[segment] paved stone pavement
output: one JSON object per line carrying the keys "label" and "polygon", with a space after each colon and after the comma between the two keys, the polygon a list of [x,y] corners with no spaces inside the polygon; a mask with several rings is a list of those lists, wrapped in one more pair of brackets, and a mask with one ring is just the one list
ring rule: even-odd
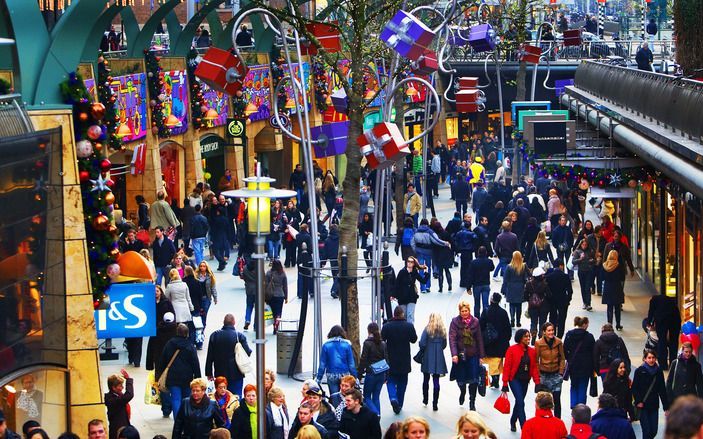
{"label": "paved stone pavement", "polygon": [[[455,431],[457,418],[468,409],[468,400],[464,407],[458,405],[458,387],[446,377],[441,378],[441,394],[438,413],[422,405],[421,387],[422,379],[418,364],[413,362],[413,371],[410,375],[404,408],[399,416],[393,413],[385,389],[381,396],[382,415],[381,424],[384,429],[393,422],[411,415],[423,416],[431,423],[432,438],[450,438]],[[144,395],[147,370],[126,365],[126,351],[120,348],[120,360],[101,363],[100,374],[105,388],[106,377],[124,367],[135,379],[135,397],[132,403],[132,421],[144,438],[150,438],[157,434],[171,436],[172,418],[164,419],[158,406],[144,405]],[[637,278],[628,278],[625,289],[626,299],[622,315],[624,330],[619,333],[624,339],[632,358],[633,368],[641,363],[641,353],[645,340],[641,325],[642,318],[646,315],[650,293]],[[219,302],[210,309],[206,334],[206,344],[199,354],[202,368],[205,361],[208,338],[211,332],[219,328],[225,314],[232,313],[236,316],[238,330],[242,330],[245,305],[244,281],[231,276],[231,262],[225,271],[216,274]],[[415,325],[419,336],[431,312],[440,312],[447,322],[456,315],[456,304],[466,293],[459,288],[459,267],[452,269],[454,288],[451,292],[438,293],[437,279],[433,279],[432,292],[420,297],[416,311]],[[477,398],[477,410],[499,437],[518,437],[519,433],[509,431],[509,416],[501,414],[492,407],[500,391],[488,388],[486,398]],[[593,312],[583,311],[578,281],[574,281],[574,297],[568,313],[567,326],[578,315],[587,315],[591,321],[589,330],[598,338],[601,325],[606,322],[605,307],[596,296],[593,301]],[[340,302],[330,297],[331,278],[322,281],[323,335],[340,320]],[[360,326],[363,330],[370,320],[371,303],[369,278],[359,281]],[[300,302],[296,297],[296,269],[288,268],[290,304],[284,306],[283,319],[298,319]],[[438,217],[444,225],[453,216],[454,202],[449,199],[449,188],[441,184],[440,196],[435,202]],[[275,383],[285,391],[292,410],[299,399],[301,382],[279,375]],[[308,310],[308,328],[303,345],[303,370],[312,370],[312,329],[313,313],[311,305]],[[267,327],[266,366],[276,370],[276,338]],[[569,410],[569,383],[565,381],[562,393],[563,418],[569,429],[571,422]],[[526,399],[526,411],[528,419],[534,414],[534,393],[532,384]],[[391,251],[391,262],[396,270],[402,267],[401,258]],[[589,396],[588,404],[595,413],[597,401]],[[493,281],[491,291],[500,291],[500,281]],[[659,435],[663,437],[663,412],[660,417]],[[638,422],[634,426],[637,436],[641,437],[640,426]],[[251,341],[255,337],[251,329],[246,333]],[[256,378],[251,374],[244,382],[254,382]],[[114,340],[115,345],[121,348],[123,340]],[[589,211],[586,218],[596,217],[595,212]],[[450,366],[450,354],[447,348],[445,355]],[[415,344],[412,348],[413,355],[418,350]],[[599,392],[603,388],[599,380]],[[366,334],[362,332],[362,341]]]}

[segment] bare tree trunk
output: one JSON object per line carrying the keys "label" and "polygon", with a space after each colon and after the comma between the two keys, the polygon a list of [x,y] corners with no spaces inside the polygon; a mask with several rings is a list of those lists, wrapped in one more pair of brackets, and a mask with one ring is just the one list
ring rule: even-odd
{"label": "bare tree trunk", "polygon": [[[517,16],[513,21],[516,27],[516,43],[518,47],[524,43],[527,29],[527,0],[520,0],[517,12]],[[516,78],[516,101],[524,101],[526,98],[526,79],[527,67],[525,61],[520,61],[519,67]],[[511,176],[513,185],[517,184],[520,174],[521,162],[521,155],[518,147],[519,143],[513,140],[513,159]],[[513,130],[516,130],[517,125],[517,121],[513,121]]]}

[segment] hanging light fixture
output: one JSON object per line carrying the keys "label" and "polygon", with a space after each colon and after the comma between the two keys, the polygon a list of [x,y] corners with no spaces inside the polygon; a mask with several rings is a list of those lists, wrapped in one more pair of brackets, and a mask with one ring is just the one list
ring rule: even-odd
{"label": "hanging light fixture", "polygon": [[176,115],[170,114],[166,120],[164,124],[165,126],[169,128],[173,128],[182,126],[182,125],[181,121],[175,116]]}
{"label": "hanging light fixture", "polygon": [[252,103],[251,102],[247,104],[247,105],[244,112],[246,116],[248,116],[258,111],[258,107]]}
{"label": "hanging light fixture", "polygon": [[126,123],[122,123],[119,127],[115,134],[116,136],[117,137],[121,139],[132,134],[131,130],[130,129],[127,125]]}
{"label": "hanging light fixture", "polygon": [[219,118],[219,113],[215,110],[211,108],[207,110],[207,111],[203,117],[204,120],[209,121],[213,121]]}

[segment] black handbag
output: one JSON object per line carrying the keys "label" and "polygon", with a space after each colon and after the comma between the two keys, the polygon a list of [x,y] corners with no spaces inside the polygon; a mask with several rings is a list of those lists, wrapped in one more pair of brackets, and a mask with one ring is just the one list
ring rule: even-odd
{"label": "black handbag", "polygon": [[420,348],[417,353],[413,356],[413,360],[421,365],[424,358],[425,350],[424,346],[423,348]]}
{"label": "black handbag", "polygon": [[597,376],[593,374],[590,378],[589,396],[593,397],[598,397],[598,393]]}
{"label": "black handbag", "polygon": [[487,373],[486,369],[483,365],[479,365],[480,370],[479,373],[478,392],[481,397],[485,397],[486,393],[487,383]]}

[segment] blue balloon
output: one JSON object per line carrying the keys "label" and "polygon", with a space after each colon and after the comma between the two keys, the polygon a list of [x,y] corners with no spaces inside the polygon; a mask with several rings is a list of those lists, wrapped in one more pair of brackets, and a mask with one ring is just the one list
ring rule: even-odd
{"label": "blue balloon", "polygon": [[689,322],[684,323],[682,326],[682,333],[686,335],[694,334],[697,333],[697,329],[694,323],[689,321]]}

